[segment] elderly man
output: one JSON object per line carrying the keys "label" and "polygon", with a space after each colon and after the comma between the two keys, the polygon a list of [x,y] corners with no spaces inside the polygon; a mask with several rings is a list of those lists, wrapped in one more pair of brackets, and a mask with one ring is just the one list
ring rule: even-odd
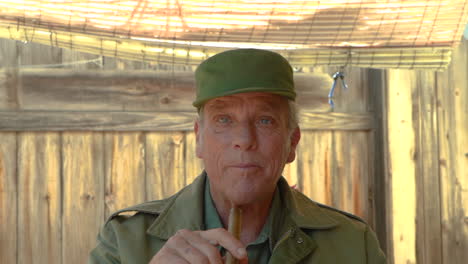
{"label": "elderly man", "polygon": [[[300,138],[294,103],[295,95],[292,69],[288,62],[277,53],[254,49],[240,49],[223,52],[204,61],[196,70],[197,91],[194,106],[198,109],[199,117],[194,126],[197,145],[195,154],[204,161],[205,170],[194,182],[173,196],[164,200],[149,202],[129,208],[114,214],[99,233],[97,247],[91,252],[90,263],[224,263],[224,253],[228,252],[242,263],[334,263],[385,263],[385,259],[371,228],[357,217],[316,203],[289,187],[285,179],[281,177],[284,166],[295,159],[295,150]],[[234,205],[242,210],[242,228],[238,239],[226,230],[229,223],[229,211]],[[135,211],[134,215],[130,217],[119,214],[126,211]]]}

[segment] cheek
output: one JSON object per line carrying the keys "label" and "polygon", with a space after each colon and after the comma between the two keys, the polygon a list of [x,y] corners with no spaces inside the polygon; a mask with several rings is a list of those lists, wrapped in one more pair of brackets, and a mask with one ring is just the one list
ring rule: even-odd
{"label": "cheek", "polygon": [[259,138],[262,143],[262,145],[264,145],[268,146],[269,150],[270,151],[272,155],[274,155],[278,157],[284,156],[285,152],[289,152],[290,146],[290,142],[288,138],[288,137],[281,133],[271,133],[273,134],[260,136]]}
{"label": "cheek", "polygon": [[224,145],[224,141],[226,141],[226,138],[216,134],[212,133],[205,133],[199,137],[196,147],[196,153],[198,157],[206,161],[210,161],[218,159],[222,150],[226,148]]}
{"label": "cheek", "polygon": [[278,136],[274,138],[268,138],[264,137],[259,144],[265,146],[263,149],[264,156],[268,158],[266,160],[271,161],[270,164],[271,169],[276,171],[281,170],[283,166],[287,163],[291,148],[289,141],[283,137]]}

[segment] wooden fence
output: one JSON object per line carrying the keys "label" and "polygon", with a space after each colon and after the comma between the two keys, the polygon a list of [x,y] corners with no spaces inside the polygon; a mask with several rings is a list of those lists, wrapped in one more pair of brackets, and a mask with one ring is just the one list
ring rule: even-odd
{"label": "wooden fence", "polygon": [[[93,245],[99,228],[113,211],[139,202],[166,197],[192,181],[202,171],[202,164],[194,155],[194,136],[191,130],[195,114],[190,104],[193,97],[193,73],[161,66],[90,55],[30,43],[26,44],[3,40],[0,44],[0,243],[0,263],[83,263]],[[465,215],[467,208],[467,112],[468,93],[466,76],[468,51],[466,43],[459,49],[452,68],[443,73],[392,70],[346,69],[349,90],[336,89],[335,111],[331,112],[326,98],[331,84],[330,74],[338,69],[322,67],[303,69],[296,76],[303,133],[297,152],[297,159],[284,170],[286,178],[312,199],[356,214],[367,220],[376,230],[391,263],[456,263],[467,258],[468,233]],[[94,62],[83,64],[67,64],[64,69],[46,69],[47,65],[87,60]]]}
{"label": "wooden fence", "polygon": [[388,204],[387,208],[389,243],[388,251],[393,263],[456,264],[466,263],[468,256],[468,73],[468,40],[464,40],[458,49],[454,52],[452,62],[448,70],[441,72],[390,70],[386,72],[383,80],[387,91],[384,102],[386,111],[383,116],[385,133],[383,137],[386,169],[384,170],[387,184]]}

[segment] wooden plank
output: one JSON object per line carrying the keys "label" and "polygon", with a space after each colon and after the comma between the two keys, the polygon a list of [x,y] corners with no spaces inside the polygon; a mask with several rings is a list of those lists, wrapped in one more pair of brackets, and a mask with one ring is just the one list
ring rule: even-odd
{"label": "wooden plank", "polygon": [[18,95],[19,91],[19,87],[18,68],[9,68],[4,70],[0,70],[0,106],[4,106],[8,109],[17,110],[19,107],[19,99]]}
{"label": "wooden plank", "polygon": [[302,112],[300,115],[300,123],[301,129],[320,130],[370,130],[375,127],[374,123],[374,119],[373,115],[369,113],[351,112],[340,113],[336,112],[324,113],[318,113]]}
{"label": "wooden plank", "polygon": [[[0,131],[90,131],[193,131],[193,123],[197,115],[195,111],[184,112],[83,112],[23,111],[18,111],[4,112],[0,111]],[[306,130],[371,130],[374,126],[374,119],[371,113],[314,113],[302,112],[299,117],[301,129]]]}
{"label": "wooden plank", "polygon": [[105,141],[105,181],[106,189],[105,193],[106,211],[106,218],[115,211],[132,205],[144,202],[146,198],[145,181],[145,135],[142,133],[132,133],[128,132],[122,133],[106,133],[104,137]]}
{"label": "wooden plank", "polygon": [[62,263],[61,254],[62,244],[61,229],[61,216],[62,196],[60,170],[61,166],[60,149],[60,136],[58,133],[48,132],[46,133],[25,133],[19,134],[18,143],[18,175],[19,179],[18,190],[19,194],[18,203],[18,263]]}
{"label": "wooden plank", "polygon": [[[194,96],[194,78],[192,72],[174,74],[165,72],[143,71],[100,71],[64,69],[54,69],[54,71],[39,69],[20,70],[19,76],[21,83],[20,95],[22,99],[20,109],[25,110],[58,110],[63,111],[67,110],[110,111],[170,111],[193,110],[192,103]],[[0,109],[7,110],[7,106],[0,105]]]}
{"label": "wooden plank", "polygon": [[[332,174],[331,179],[332,204],[331,205],[345,211],[358,215],[373,225],[372,212],[372,207],[369,201],[373,201],[373,197],[369,196],[373,187],[369,184],[373,182],[373,167],[369,165],[369,153],[373,144],[371,140],[370,133],[365,131],[332,131],[332,158],[330,162]],[[335,106],[334,111],[348,113],[352,113],[356,116],[365,116],[367,111],[369,111],[369,90],[367,79],[367,71],[357,68],[344,69],[345,74],[344,81],[348,84],[348,89],[345,89],[340,81],[337,87],[335,97]]]}
{"label": "wooden plank", "polygon": [[438,158],[439,148],[438,141],[436,89],[434,73],[429,71],[419,71],[414,73],[417,80],[417,85],[413,89],[412,95],[413,99],[413,114],[415,129],[416,150],[414,158],[416,162],[416,197],[417,201],[416,214],[416,258],[418,263],[437,264],[442,263],[440,201],[439,169]]}
{"label": "wooden plank", "polygon": [[[18,52],[18,65],[22,68],[46,68],[51,65],[60,64],[62,61],[62,49],[48,45],[41,44],[37,43],[17,41],[16,43]],[[50,71],[48,68],[46,71]]]}
{"label": "wooden plank", "polygon": [[19,108],[19,92],[20,88],[19,81],[19,71],[18,66],[20,53],[19,42],[12,40],[0,39],[0,109],[4,108],[7,109],[15,110]]}
{"label": "wooden plank", "polygon": [[330,205],[332,200],[331,193],[331,157],[332,153],[331,142],[332,139],[331,132],[319,131],[302,131],[301,141],[299,142],[297,154],[298,164],[298,189],[310,198],[320,203],[326,204]]}
{"label": "wooden plank", "polygon": [[17,197],[18,193],[17,170],[16,163],[17,153],[17,140],[16,133],[0,133],[0,217],[0,263],[17,263],[18,252],[17,247],[18,235],[17,237],[18,224],[17,220],[18,208],[18,202]]}
{"label": "wooden plank", "polygon": [[180,132],[161,132],[157,133],[146,133],[146,177],[147,195],[149,200],[153,200],[165,198],[175,193],[186,185],[187,181],[185,176],[184,159],[185,142],[184,141],[184,134]]}
{"label": "wooden plank", "polygon": [[460,46],[454,51],[452,63],[447,71],[442,73],[437,73],[437,84],[439,139],[439,152],[441,199],[442,257],[442,264],[457,263],[465,263],[468,258],[468,149],[468,81],[466,75],[468,71],[468,40],[463,40]]}
{"label": "wooden plank", "polygon": [[196,137],[194,132],[185,132],[185,153],[184,157],[185,163],[185,173],[186,175],[185,180],[185,184],[190,184],[202,171],[204,167],[202,160],[196,156],[195,147],[196,149]]}
{"label": "wooden plank", "polygon": [[328,93],[331,88],[332,84],[332,80],[331,76],[326,73],[320,73],[317,72],[313,73],[294,73],[294,79],[297,96],[296,98],[298,107],[305,112],[326,112],[330,111],[330,106],[328,103]]}
{"label": "wooden plank", "polygon": [[389,172],[391,176],[389,184],[391,185],[392,193],[391,223],[393,224],[393,233],[391,234],[393,242],[393,253],[394,263],[416,263],[416,247],[415,249],[416,233],[416,165],[414,160],[416,148],[415,139],[415,134],[413,121],[412,96],[412,87],[416,86],[414,73],[406,70],[388,70],[387,98],[388,112],[388,132]]}
{"label": "wooden plank", "polygon": [[38,111],[16,112],[0,112],[0,131],[90,131],[169,131],[193,130],[193,121],[196,116],[196,112],[179,112],[171,113],[163,112],[159,113],[143,112],[58,112]]}
{"label": "wooden plank", "polygon": [[62,259],[71,264],[86,263],[89,252],[96,244],[96,236],[100,227],[104,222],[104,170],[103,151],[104,141],[102,133],[67,132],[62,135],[62,152],[63,159],[62,163],[63,187],[63,214],[62,221],[63,229],[62,236],[64,242],[62,248]]}
{"label": "wooden plank", "polygon": [[332,172],[331,179],[331,185],[332,201],[331,205],[337,208],[354,214],[362,218],[372,224],[372,209],[370,203],[372,197],[369,197],[369,192],[372,188],[369,184],[370,180],[369,178],[372,174],[369,165],[369,151],[371,140],[368,132],[333,132],[331,148],[332,156],[330,163]]}
{"label": "wooden plank", "polygon": [[[369,97],[370,89],[368,88],[367,77],[367,71],[361,68],[353,67],[345,68],[342,72],[344,72],[344,79],[349,89],[345,89],[342,84],[341,80],[338,80],[335,90],[334,98],[334,102],[335,106],[333,110],[335,112],[365,112],[374,110],[370,108],[370,104],[371,98]],[[329,67],[328,72],[331,76],[336,72],[336,68]]]}
{"label": "wooden plank", "polygon": [[373,136],[373,149],[370,150],[370,164],[373,164],[373,191],[372,195],[374,198],[374,214],[375,230],[382,249],[386,254],[388,263],[394,263],[393,258],[393,242],[391,234],[393,233],[391,218],[391,212],[388,210],[392,208],[391,192],[392,193],[390,182],[388,166],[388,138],[387,97],[386,93],[387,89],[386,72],[382,70],[368,69],[368,85],[370,93],[369,97],[374,99],[370,101],[370,108],[375,112],[375,128],[372,132]]}
{"label": "wooden plank", "polygon": [[17,68],[19,61],[19,50],[18,46],[22,44],[18,41],[7,39],[0,38],[0,68]]}
{"label": "wooden plank", "polygon": [[[195,97],[195,81],[193,72],[149,71],[107,71],[64,69],[47,70],[43,69],[22,69],[19,73],[20,86],[19,93],[21,110],[92,111],[193,111],[192,103]],[[295,75],[298,106],[307,111],[324,112],[329,111],[328,98],[328,91],[331,86],[331,77],[324,73],[299,73]],[[0,83],[9,83],[10,75],[0,74],[7,80],[0,81]],[[0,105],[0,110],[13,110],[7,105]]]}

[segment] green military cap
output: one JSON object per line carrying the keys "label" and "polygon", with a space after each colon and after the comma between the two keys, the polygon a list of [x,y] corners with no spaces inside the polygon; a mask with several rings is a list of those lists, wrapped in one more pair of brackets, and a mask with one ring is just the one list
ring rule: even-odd
{"label": "green military cap", "polygon": [[276,94],[283,96],[291,100],[295,100],[296,94],[294,90],[293,72],[292,68],[286,59],[277,53],[271,51],[256,49],[236,49],[219,53],[209,58],[200,64],[195,72],[196,84],[196,100],[192,103],[195,107],[199,108],[207,101],[214,98],[238,93],[253,92],[264,92]]}

